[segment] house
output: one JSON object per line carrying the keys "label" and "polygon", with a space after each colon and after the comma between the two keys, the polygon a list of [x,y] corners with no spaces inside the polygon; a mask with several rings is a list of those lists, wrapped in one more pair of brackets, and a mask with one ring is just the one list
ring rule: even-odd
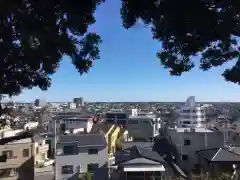
{"label": "house", "polygon": [[48,129],[52,132],[54,131],[54,121],[56,121],[56,132],[59,133],[77,133],[82,132],[82,133],[86,132],[88,133],[90,132],[93,125],[93,116],[89,115],[78,114],[76,113],[71,112],[70,114],[66,113],[65,114],[61,114],[55,117],[49,125]]}
{"label": "house", "polygon": [[235,170],[233,165],[235,165],[239,166],[240,164],[240,155],[236,153],[232,150],[228,148],[213,148],[211,149],[206,149],[198,151],[195,153],[198,155],[199,159],[199,163],[198,165],[199,171],[203,172],[207,172],[214,176],[215,175],[216,175],[223,172],[227,173],[232,174],[234,170]]}
{"label": "house", "polygon": [[191,127],[193,128],[169,128],[165,130],[166,135],[171,142],[171,144],[174,144],[177,150],[179,158],[177,163],[179,164],[181,168],[187,171],[189,171],[193,170],[198,163],[198,158],[196,154],[197,151],[205,149],[214,148],[219,148],[224,147],[224,135],[222,132],[209,129],[205,128],[195,128]]}
{"label": "house", "polygon": [[66,135],[60,136],[57,146],[57,153],[55,161],[56,174],[55,179],[57,180],[61,179],[62,180],[76,180],[82,175],[87,172],[93,172],[93,180],[104,180],[108,179],[108,152],[107,143],[105,137],[103,133],[98,133],[96,134],[76,134]]}
{"label": "house", "polygon": [[0,179],[5,180],[34,180],[34,160],[33,143],[31,135],[18,135],[20,136],[11,137],[3,139],[0,140],[0,172]]}
{"label": "house", "polygon": [[118,138],[121,137],[121,130],[120,126],[119,126],[112,124],[96,123],[93,127],[91,131],[93,133],[97,133],[102,132],[106,135],[105,136],[108,146],[108,154],[110,159],[111,159],[116,151],[116,146]]}
{"label": "house", "polygon": [[157,136],[159,135],[159,130],[161,127],[161,119],[158,117],[152,114],[147,114],[145,115],[140,115],[130,116],[128,122],[127,128],[130,135],[133,139],[152,140]]}
{"label": "house", "polygon": [[39,135],[35,135],[33,138],[34,144],[34,149],[33,149],[35,156],[35,165],[40,166],[45,166],[45,164],[49,164],[46,162],[49,162],[48,155],[49,148],[49,144],[47,142],[45,137]]}
{"label": "house", "polygon": [[[166,162],[157,152],[147,149],[146,149],[142,147],[134,146],[132,147],[124,150],[116,154],[115,159],[115,168],[116,170],[112,172],[114,180],[130,180],[137,179],[135,180],[156,179],[161,179],[164,177],[169,178],[170,176],[172,177],[179,178],[182,176],[179,174],[175,174],[173,170]],[[186,174],[181,177],[186,178]]]}

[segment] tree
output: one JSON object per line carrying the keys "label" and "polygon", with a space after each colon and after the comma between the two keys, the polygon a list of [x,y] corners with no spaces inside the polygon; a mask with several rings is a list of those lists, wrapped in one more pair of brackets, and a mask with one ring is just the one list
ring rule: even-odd
{"label": "tree", "polygon": [[88,172],[86,173],[85,173],[78,179],[81,180],[92,180],[92,175],[93,177],[92,173]]}
{"label": "tree", "polygon": [[229,61],[236,60],[235,65],[231,68],[224,71],[222,75],[224,76],[226,80],[235,83],[240,84],[240,45],[237,40],[240,36],[240,0],[122,0],[121,14],[123,21],[123,25],[126,29],[132,27],[139,19],[152,28],[153,38],[161,42],[163,50],[157,53],[157,56],[160,60],[164,68],[168,68],[171,75],[175,75],[179,76],[184,72],[190,71],[195,66],[195,62],[192,61],[193,57],[200,57],[200,68],[205,71],[213,67],[219,66]]}
{"label": "tree", "polygon": [[29,88],[38,87],[43,90],[47,90],[51,83],[50,75],[55,73],[63,56],[67,56],[71,58],[74,65],[80,74],[86,73],[92,65],[92,61],[99,58],[99,50],[98,46],[101,41],[100,36],[94,33],[88,33],[88,27],[96,21],[93,14],[97,6],[105,1],[103,0],[96,0],[92,1],[86,0],[82,1],[66,0],[53,0],[49,1],[45,0],[41,1],[29,0],[12,1],[4,0],[0,2],[0,22],[1,26],[0,35],[0,84],[0,95],[17,95],[21,92],[23,88]]}

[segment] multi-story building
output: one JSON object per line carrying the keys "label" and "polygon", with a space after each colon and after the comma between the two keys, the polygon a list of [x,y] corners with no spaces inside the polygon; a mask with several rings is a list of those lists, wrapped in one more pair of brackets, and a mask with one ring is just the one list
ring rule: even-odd
{"label": "multi-story building", "polygon": [[191,96],[190,98],[189,96],[185,104],[180,110],[180,116],[178,119],[178,126],[181,127],[203,127],[204,125],[205,120],[206,122],[205,107],[203,106],[197,105],[195,102],[195,97]]}
{"label": "multi-story building", "polygon": [[81,96],[80,98],[75,98],[73,99],[73,103],[75,103],[77,107],[85,106],[84,105],[84,100]]}
{"label": "multi-story building", "polygon": [[27,137],[23,138],[19,137],[13,137],[2,139],[0,141],[0,151],[1,155],[0,166],[0,179],[5,180],[34,180],[34,152],[32,147],[34,145],[31,137]]}
{"label": "multi-story building", "polygon": [[56,121],[56,132],[59,133],[64,133],[68,132],[71,133],[86,132],[90,132],[93,125],[93,116],[87,115],[83,115],[79,113],[78,114],[76,113],[71,112],[70,114],[66,113],[60,113],[53,119],[52,123],[49,123],[49,128],[48,126],[49,131],[53,132],[54,130],[55,122],[53,121]]}
{"label": "multi-story building", "polygon": [[179,158],[180,156],[178,164],[179,163],[183,169],[187,170],[191,170],[196,169],[194,168],[198,166],[198,157],[195,152],[202,150],[207,149],[224,147],[224,133],[204,128],[167,128],[166,132],[172,144],[175,145],[178,152]]}
{"label": "multi-story building", "polygon": [[55,179],[57,180],[61,179],[62,180],[76,180],[82,175],[87,172],[93,173],[93,180],[104,180],[108,179],[108,152],[107,143],[105,137],[103,133],[99,133],[97,134],[80,134],[60,136],[59,141],[57,145],[57,150],[55,170]]}
{"label": "multi-story building", "polygon": [[160,118],[155,116],[156,115],[145,115],[143,116],[130,116],[128,121],[128,125],[127,128],[130,136],[134,138],[132,139],[150,140],[155,139],[153,138],[159,135],[159,130],[161,127],[161,120]]}
{"label": "multi-story building", "polygon": [[34,144],[34,148],[33,151],[35,155],[34,162],[35,160],[35,165],[39,166],[43,166],[49,161],[48,157],[49,145],[50,144],[46,143],[46,138],[42,136],[38,135],[37,135],[33,137]]}
{"label": "multi-story building", "polygon": [[118,111],[108,111],[110,112],[106,112],[103,117],[104,117],[104,122],[107,124],[113,124],[125,126],[127,125],[129,117],[130,114],[128,112]]}

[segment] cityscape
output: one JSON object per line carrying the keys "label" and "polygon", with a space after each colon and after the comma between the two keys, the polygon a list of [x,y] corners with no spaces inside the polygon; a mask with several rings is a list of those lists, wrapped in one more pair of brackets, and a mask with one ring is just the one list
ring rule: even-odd
{"label": "cityscape", "polygon": [[41,99],[37,99],[31,103],[6,102],[2,104],[2,117],[0,147],[2,153],[0,167],[0,179],[12,180],[17,179],[55,180],[64,179],[74,180],[85,179],[90,176],[94,179],[104,180],[109,179],[115,180],[130,179],[169,179],[193,179],[200,176],[200,172],[210,175],[224,173],[233,178],[237,176],[237,165],[240,161],[240,103],[227,103],[195,102],[195,96],[188,96],[185,102],[166,103],[150,102],[118,102],[114,103],[100,102],[93,103],[85,102],[83,97],[73,98],[72,102],[61,103],[51,102]]}
{"label": "cityscape", "polygon": [[87,0],[83,1],[57,0],[40,1],[28,0],[12,1],[2,0],[0,7],[0,159],[0,180],[240,180],[240,41],[240,0]]}

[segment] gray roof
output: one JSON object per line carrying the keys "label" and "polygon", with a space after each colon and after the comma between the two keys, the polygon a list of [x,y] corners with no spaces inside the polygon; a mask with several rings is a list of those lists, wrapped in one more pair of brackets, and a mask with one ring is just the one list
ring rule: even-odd
{"label": "gray roof", "polygon": [[46,139],[44,136],[38,135],[34,135],[33,138],[34,143],[35,142],[39,142]]}
{"label": "gray roof", "polygon": [[145,164],[150,165],[157,165],[162,164],[162,163],[151,160],[144,158],[137,158],[135,159],[131,159],[133,160],[126,161],[122,163],[119,164],[124,165],[140,165],[144,164],[145,166]]}
{"label": "gray roof", "polygon": [[122,147],[123,149],[132,148],[130,147],[135,146],[145,148],[149,150],[152,150],[154,143],[155,142],[141,141],[132,141],[130,142],[123,142]]}
{"label": "gray roof", "polygon": [[[165,162],[162,158],[157,152],[140,147],[136,146],[134,146],[128,149],[130,150],[128,152],[127,150],[123,151],[121,155],[119,154],[115,157],[116,159],[115,158],[116,165],[125,163],[138,163],[136,162],[147,164],[155,162],[163,164]],[[131,161],[135,159],[137,160],[133,161]]]}
{"label": "gray roof", "polygon": [[203,157],[209,161],[214,162],[240,162],[240,155],[235,153],[235,152],[229,150],[225,148],[215,148],[213,149],[208,149],[199,151],[196,153],[202,157]]}
{"label": "gray roof", "polygon": [[104,134],[100,133],[96,134],[77,134],[63,135],[59,136],[59,142],[57,143],[62,143],[77,142],[79,147],[90,146],[106,146],[106,140]]}

